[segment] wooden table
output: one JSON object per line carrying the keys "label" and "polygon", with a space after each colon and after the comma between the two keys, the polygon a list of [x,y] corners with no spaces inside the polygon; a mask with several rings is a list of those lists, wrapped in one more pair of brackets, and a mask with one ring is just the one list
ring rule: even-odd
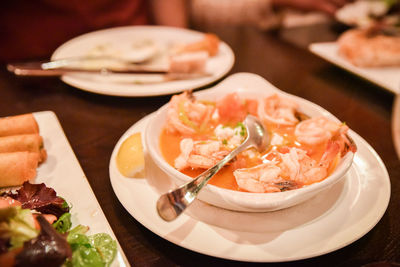
{"label": "wooden table", "polygon": [[[357,266],[379,261],[400,262],[400,221],[398,213],[400,209],[400,164],[393,144],[391,132],[391,114],[394,95],[328,63],[307,51],[304,44],[309,40],[318,41],[332,40],[337,34],[331,27],[312,27],[297,31],[276,33],[266,33],[250,28],[235,28],[219,27],[211,29],[201,29],[215,32],[231,46],[236,56],[236,63],[230,73],[245,72],[252,72],[260,75],[282,90],[309,100],[325,108],[347,124],[369,142],[384,161],[391,179],[392,193],[388,209],[378,224],[365,236],[344,248],[326,255],[310,259],[282,264],[288,266]],[[4,116],[44,110],[53,110],[59,119],[75,153],[130,263],[134,266],[247,266],[252,264],[220,259],[196,253],[177,246],[152,233],[135,220],[120,204],[111,187],[108,171],[108,167],[111,153],[117,141],[128,128],[142,117],[156,110],[168,101],[170,96],[142,98],[127,98],[98,95],[78,90],[63,83],[58,78],[18,78],[7,72],[4,65],[0,73],[0,116]]]}

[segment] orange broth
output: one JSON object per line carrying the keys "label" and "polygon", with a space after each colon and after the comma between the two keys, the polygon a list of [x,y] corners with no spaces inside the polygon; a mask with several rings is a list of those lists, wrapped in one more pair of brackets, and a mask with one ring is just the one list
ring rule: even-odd
{"label": "orange broth", "polygon": [[[178,133],[171,133],[164,128],[160,136],[160,148],[163,156],[170,166],[174,166],[174,160],[180,155],[180,144],[181,140],[188,137],[194,140],[206,140],[208,134],[212,134],[214,127],[214,125],[201,134],[197,134],[190,136],[184,136]],[[297,147],[307,151],[308,156],[309,156],[318,162],[325,151],[326,142],[316,146],[311,146],[298,143],[295,139],[294,132],[295,127],[284,127],[270,123],[266,123],[266,127],[272,136],[273,131],[285,137],[285,146],[293,147]],[[234,162],[221,169],[209,182],[209,183],[222,188],[239,191],[246,191],[239,188],[233,174],[234,170],[239,167]],[[245,166],[240,166],[240,168],[247,168],[255,166],[261,163],[263,156],[274,150],[279,150],[283,146],[279,147],[273,146],[266,151],[259,158],[253,159],[242,157],[242,161],[245,160]],[[199,169],[187,168],[181,171],[181,172],[193,178],[205,171],[205,169]],[[333,171],[334,167],[331,167],[329,173]],[[298,184],[299,188],[304,184]]]}
{"label": "orange broth", "polygon": [[[179,156],[180,152],[180,141],[188,136],[184,137],[177,133],[171,133],[164,129],[161,134],[160,139],[160,145],[161,151],[163,156],[170,165],[174,167],[174,160]],[[209,182],[209,183],[223,188],[240,191],[233,175],[234,170],[230,164],[219,171]],[[194,178],[206,170],[205,169],[186,168],[180,172]],[[197,136],[196,140],[201,140],[201,137]],[[193,136],[190,137],[194,138]]]}

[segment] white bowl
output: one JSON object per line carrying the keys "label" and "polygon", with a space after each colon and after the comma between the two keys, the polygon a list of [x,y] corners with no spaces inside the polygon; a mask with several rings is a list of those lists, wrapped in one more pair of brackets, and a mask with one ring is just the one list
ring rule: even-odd
{"label": "white bowl", "polygon": [[[312,197],[324,189],[331,186],[342,179],[352,164],[354,153],[349,151],[341,160],[332,174],[321,182],[315,183],[298,189],[274,193],[256,193],[242,192],[225,189],[209,184],[205,186],[197,198],[210,204],[227,209],[238,211],[253,212],[262,212],[283,209],[300,203]],[[240,96],[257,98],[264,97],[274,94],[278,94],[296,101],[299,105],[300,111],[312,117],[317,116],[325,116],[335,121],[340,121],[323,108],[304,99],[283,92],[278,89],[261,77],[257,75],[249,73],[239,73],[230,76],[214,87],[210,89],[200,91],[195,93],[196,99],[216,100],[223,97],[227,94],[237,92]],[[148,124],[145,133],[145,140],[146,146],[151,157],[160,168],[174,180],[177,185],[183,184],[191,180],[192,178],[180,172],[166,162],[161,153],[159,142],[161,132],[165,124],[168,104],[166,104],[157,111]]]}

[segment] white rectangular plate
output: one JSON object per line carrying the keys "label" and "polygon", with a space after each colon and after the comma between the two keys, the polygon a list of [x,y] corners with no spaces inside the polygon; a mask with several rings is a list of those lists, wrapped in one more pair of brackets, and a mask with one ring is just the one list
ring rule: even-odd
{"label": "white rectangular plate", "polygon": [[[48,154],[47,160],[39,166],[37,176],[33,183],[45,183],[48,187],[52,187],[57,193],[57,195],[63,197],[72,207],[71,211],[73,227],[79,224],[85,225],[90,227],[89,234],[102,233],[107,233],[118,242],[98,202],[78,161],[71,147],[55,114],[51,110],[33,113],[39,125],[40,130],[40,134],[43,138],[45,148]],[[118,253],[112,265],[113,266],[130,266],[119,244],[118,245]]]}
{"label": "white rectangular plate", "polygon": [[310,45],[309,50],[313,53],[338,66],[357,75],[378,85],[396,94],[400,93],[400,67],[392,67],[370,68],[365,68],[357,67],[353,65],[349,62],[343,58],[339,56],[338,51],[338,47],[336,42],[330,42],[326,43],[315,43]]}

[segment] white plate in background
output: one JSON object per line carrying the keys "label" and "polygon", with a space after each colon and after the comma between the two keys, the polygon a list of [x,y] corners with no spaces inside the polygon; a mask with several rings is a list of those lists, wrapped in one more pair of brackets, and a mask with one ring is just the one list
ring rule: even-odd
{"label": "white plate in background", "polygon": [[336,42],[328,42],[326,43],[314,43],[309,46],[309,50],[313,53],[330,62],[346,70],[355,74],[380,86],[396,94],[400,93],[400,67],[390,67],[368,68],[363,68],[355,66],[345,59],[338,55],[338,47]]}
{"label": "white plate in background", "polygon": [[[144,143],[145,128],[152,115],[149,115],[135,124],[125,132],[116,145],[112,154],[109,167],[110,179],[114,192],[127,211],[144,226],[157,235],[177,245],[206,255],[233,260],[253,262],[280,262],[304,259],[322,255],[342,248],[357,240],[370,231],[379,221],[385,212],[390,198],[390,180],[386,169],[381,159],[369,144],[356,133],[351,132],[358,147],[352,166],[344,179],[311,199],[299,205],[275,212],[257,213],[236,212],[218,208],[197,200],[175,221],[165,222],[157,215],[156,202],[160,195],[175,187],[175,183],[151,160]],[[141,132],[146,162],[146,178],[128,178],[121,175],[116,167],[116,155],[123,141],[135,132]]]}
{"label": "white plate in background", "polygon": [[130,266],[98,202],[76,157],[55,114],[51,111],[33,112],[35,118],[38,123],[40,131],[48,157],[38,168],[37,176],[32,183],[44,183],[49,187],[53,188],[57,193],[57,195],[63,197],[72,207],[70,212],[72,217],[73,227],[79,224],[89,226],[89,230],[88,234],[103,233],[109,234],[118,243],[118,252],[116,258],[111,266]]}
{"label": "white plate in background", "polygon": [[[219,79],[229,72],[234,63],[234,54],[230,47],[225,43],[221,41],[218,54],[208,59],[206,65],[206,72],[213,75],[194,79],[159,82],[161,75],[156,75],[149,79],[143,78],[143,75],[123,74],[113,74],[106,76],[100,74],[72,73],[66,74],[62,76],[62,80],[66,83],[70,85],[90,92],[107,95],[124,96],[150,96],[171,94],[190,89],[195,89],[211,83]],[[186,29],[161,26],[127,26],[102,30],[89,33],[79,36],[65,43],[54,52],[51,59],[58,59],[83,56],[87,56],[93,48],[99,45],[108,45],[116,48],[121,51],[126,51],[126,47],[142,40],[151,40],[160,46],[161,50],[174,44],[189,43],[198,41],[203,38],[204,33]],[[147,84],[139,82],[144,80],[157,81],[156,82]]]}

